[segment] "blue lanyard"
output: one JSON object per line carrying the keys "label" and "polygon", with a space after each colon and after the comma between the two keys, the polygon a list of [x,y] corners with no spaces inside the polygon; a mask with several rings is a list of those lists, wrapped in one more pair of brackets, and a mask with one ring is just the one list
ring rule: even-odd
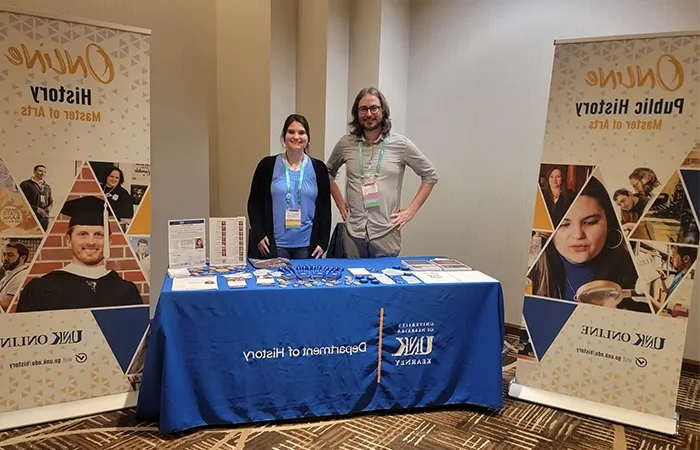
{"label": "blue lanyard", "polygon": [[[301,166],[299,176],[297,195],[297,208],[301,209],[302,193],[302,187],[305,167],[306,167],[308,160],[308,156],[304,155]],[[286,196],[286,203],[288,207],[291,200],[291,182],[289,172],[290,171],[288,163],[285,156],[283,159],[285,170],[286,187],[287,191]]]}
{"label": "blue lanyard", "polygon": [[[381,165],[383,158],[384,153],[386,149],[386,141],[382,140],[380,147],[380,151],[374,175],[375,180],[378,178]],[[360,172],[360,176],[363,181],[365,177],[364,172],[363,149],[362,140],[359,140],[358,143],[359,156]]]}

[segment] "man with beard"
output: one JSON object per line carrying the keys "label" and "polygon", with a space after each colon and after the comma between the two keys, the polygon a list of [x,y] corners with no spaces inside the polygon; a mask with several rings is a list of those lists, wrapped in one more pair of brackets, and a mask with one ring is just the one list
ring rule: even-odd
{"label": "man with beard", "polygon": [[[386,99],[378,89],[370,87],[361,90],[357,96],[352,107],[351,131],[337,142],[327,163],[331,182],[331,193],[345,223],[343,238],[343,244],[348,257],[362,258],[388,256],[398,256],[401,249],[401,229],[411,220],[427,199],[438,180],[435,168],[414,143],[404,136],[391,131],[390,111]],[[400,210],[403,176],[407,164],[421,179],[421,185],[407,209]],[[343,165],[347,165],[346,174],[346,201],[335,181],[338,171]]]}
{"label": "man with beard", "polygon": [[33,177],[20,183],[20,187],[45,232],[49,223],[49,213],[53,205],[53,199],[50,185],[44,179],[47,171],[45,165],[36,165],[33,169]]}
{"label": "man with beard", "polygon": [[9,242],[5,247],[3,254],[3,268],[6,272],[0,281],[0,307],[5,311],[9,311],[13,300],[20,289],[27,275],[29,266],[29,252],[26,246],[20,243]]}
{"label": "man with beard", "polygon": [[20,296],[17,312],[29,312],[143,304],[139,291],[134,283],[124,280],[114,271],[105,269],[105,258],[109,258],[109,236],[108,209],[105,201],[94,196],[87,196],[66,202],[60,213],[71,218],[65,240],[72,253],[72,262],[61,269],[58,269],[28,283]]}

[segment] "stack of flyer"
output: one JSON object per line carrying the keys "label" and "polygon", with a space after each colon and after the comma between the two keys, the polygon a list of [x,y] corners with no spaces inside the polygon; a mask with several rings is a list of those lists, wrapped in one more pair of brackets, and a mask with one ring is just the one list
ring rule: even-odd
{"label": "stack of flyer", "polygon": [[469,271],[473,269],[470,266],[466,265],[455,259],[440,258],[436,258],[431,260],[402,260],[402,265],[412,271],[424,272],[441,271]]}

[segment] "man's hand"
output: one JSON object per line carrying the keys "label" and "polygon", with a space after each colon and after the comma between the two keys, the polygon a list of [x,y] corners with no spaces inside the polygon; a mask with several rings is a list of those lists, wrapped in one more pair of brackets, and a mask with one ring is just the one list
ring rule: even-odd
{"label": "man's hand", "polygon": [[37,213],[41,215],[47,215],[47,212],[42,208],[37,208]]}
{"label": "man's hand", "polygon": [[622,225],[621,228],[626,234],[629,234],[634,228],[636,224],[637,223],[631,222],[629,222]]}
{"label": "man's hand", "polygon": [[269,248],[270,242],[269,244],[269,239],[265,236],[257,245],[257,247],[260,252],[262,256],[267,257],[269,253]]}
{"label": "man's hand", "polygon": [[393,226],[399,230],[405,225],[415,216],[415,212],[410,208],[403,210],[399,210],[398,212],[391,214],[391,222]]}
{"label": "man's hand", "polygon": [[341,215],[342,221],[346,221],[349,215],[348,209],[347,207],[347,203],[343,201],[340,205],[337,205],[339,211]]}

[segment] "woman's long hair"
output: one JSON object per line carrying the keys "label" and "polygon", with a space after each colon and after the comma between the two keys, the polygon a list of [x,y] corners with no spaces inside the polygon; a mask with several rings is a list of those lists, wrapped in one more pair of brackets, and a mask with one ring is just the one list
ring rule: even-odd
{"label": "woman's long hair", "polygon": [[[622,232],[613,207],[607,192],[601,182],[596,177],[592,177],[582,191],[580,196],[587,196],[595,200],[603,210],[607,221],[608,238],[600,254],[595,257],[595,272],[594,279],[612,281],[620,285],[624,288],[633,288],[638,278],[630,255],[627,250]],[[563,298],[566,285],[564,267],[554,243],[554,235],[543,253],[533,267],[530,273],[530,278],[533,284],[533,294],[546,297]]]}
{"label": "woman's long hair", "polygon": [[565,177],[565,173],[564,169],[559,166],[555,166],[546,171],[545,183],[543,187],[542,187],[544,198],[554,203],[554,199],[549,182],[549,178],[554,171],[556,170],[560,171],[562,182],[559,200],[562,201],[569,201],[573,200],[573,196],[570,196],[570,191],[567,186],[567,181]]}

